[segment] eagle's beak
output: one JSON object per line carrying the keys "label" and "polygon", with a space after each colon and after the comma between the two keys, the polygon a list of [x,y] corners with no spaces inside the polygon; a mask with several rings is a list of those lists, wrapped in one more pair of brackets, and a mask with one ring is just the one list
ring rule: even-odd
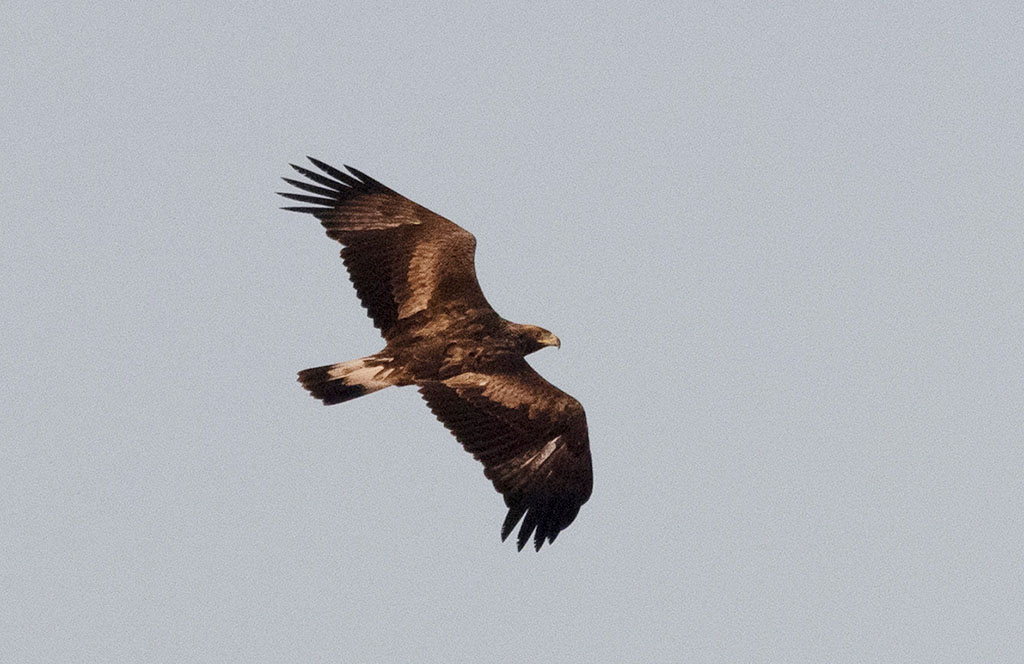
{"label": "eagle's beak", "polygon": [[544,344],[548,346],[555,346],[556,348],[560,348],[560,339],[553,334],[549,334],[544,340]]}

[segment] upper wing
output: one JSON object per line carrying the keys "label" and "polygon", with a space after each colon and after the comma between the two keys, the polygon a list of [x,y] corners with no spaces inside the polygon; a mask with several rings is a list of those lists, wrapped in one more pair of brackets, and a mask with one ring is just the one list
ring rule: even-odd
{"label": "upper wing", "polygon": [[315,159],[309,158],[323,174],[292,164],[293,168],[307,178],[308,182],[284,178],[286,182],[313,195],[279,192],[281,196],[310,205],[283,209],[313,214],[319,219],[330,237],[344,245],[341,254],[361,302],[385,338],[389,339],[397,322],[436,305],[457,302],[460,309],[489,307],[476,278],[474,263],[475,239],[472,234],[450,221],[411,201],[355,169],[346,166],[351,175]]}
{"label": "upper wing", "polygon": [[420,385],[420,391],[434,414],[485,467],[485,474],[504,497],[509,511],[502,528],[502,541],[523,518],[517,541],[520,551],[533,534],[535,547],[538,551],[545,540],[552,543],[559,532],[572,523],[582,505],[589,499],[592,489],[592,469],[585,412],[578,401],[547,382],[522,359],[511,370],[500,373],[464,373],[446,380]]}

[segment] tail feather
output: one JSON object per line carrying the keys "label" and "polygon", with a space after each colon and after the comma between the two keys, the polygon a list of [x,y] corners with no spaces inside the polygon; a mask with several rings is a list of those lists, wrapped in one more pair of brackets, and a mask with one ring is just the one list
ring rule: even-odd
{"label": "tail feather", "polygon": [[393,370],[386,366],[387,360],[374,356],[346,362],[307,369],[299,372],[298,379],[304,388],[326,405],[331,405],[344,402],[396,384],[388,379]]}

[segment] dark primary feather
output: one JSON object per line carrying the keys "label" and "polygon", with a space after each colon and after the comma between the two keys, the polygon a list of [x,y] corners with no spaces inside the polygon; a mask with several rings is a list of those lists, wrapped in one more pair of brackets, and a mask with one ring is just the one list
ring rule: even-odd
{"label": "dark primary feather", "polygon": [[504,497],[509,511],[502,527],[502,540],[506,538],[522,518],[517,544],[521,550],[532,535],[535,548],[539,550],[544,542],[553,542],[559,532],[572,523],[582,505],[589,499],[592,489],[592,471],[585,413],[577,401],[540,377],[523,359],[515,369],[496,374],[464,374],[448,380],[420,385],[420,391],[434,414],[485,467],[485,474]]}
{"label": "dark primary feather", "polygon": [[297,180],[289,178],[281,178],[286,182],[299,189],[318,194],[322,196],[331,197],[335,196],[337,192],[336,190],[320,187]]}

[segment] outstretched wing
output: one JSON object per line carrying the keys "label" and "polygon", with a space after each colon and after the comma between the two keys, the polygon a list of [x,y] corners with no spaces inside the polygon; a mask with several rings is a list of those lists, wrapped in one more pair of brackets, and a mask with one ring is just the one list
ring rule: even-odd
{"label": "outstretched wing", "polygon": [[570,525],[592,492],[592,469],[585,412],[577,400],[547,382],[522,359],[512,369],[499,373],[463,373],[447,380],[420,385],[420,391],[434,414],[484,466],[484,472],[504,498],[509,511],[502,528],[503,541],[522,518],[517,544],[520,551],[533,534],[535,547],[538,551],[546,540],[552,543],[561,530]]}
{"label": "outstretched wing", "polygon": [[345,173],[313,158],[308,158],[323,174],[292,164],[293,168],[309,181],[282,179],[308,194],[278,192],[285,197],[307,205],[283,209],[312,214],[318,218],[329,236],[344,245],[341,255],[361,302],[385,339],[389,339],[397,323],[436,306],[455,306],[460,310],[490,308],[477,281],[474,263],[475,237],[466,230],[395,192],[352,167]]}

